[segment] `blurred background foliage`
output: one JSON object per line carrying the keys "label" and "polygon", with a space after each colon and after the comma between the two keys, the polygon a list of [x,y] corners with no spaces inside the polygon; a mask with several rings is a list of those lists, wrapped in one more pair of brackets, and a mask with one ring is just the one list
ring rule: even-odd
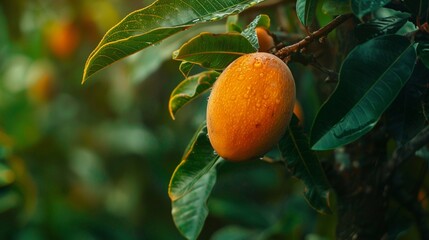
{"label": "blurred background foliage", "polygon": [[[206,95],[178,112],[175,122],[170,118],[167,106],[170,93],[183,78],[178,69],[179,62],[171,61],[171,53],[187,40],[201,31],[225,32],[225,21],[195,27],[142,52],[121,61],[102,71],[82,86],[81,77],[86,58],[107,30],[130,12],[148,5],[152,1],[132,0],[4,0],[0,4],[0,239],[182,239],[172,222],[170,201],[167,194],[168,182],[194,132],[205,117]],[[282,165],[259,162],[227,163],[220,169],[217,183],[208,204],[210,213],[200,239],[248,239],[252,236],[261,239],[333,239],[336,217],[320,215],[309,207],[302,196],[303,186],[288,173]],[[316,94],[313,73],[303,71],[302,66],[292,66],[295,76],[301,80],[298,86],[298,97],[304,110],[304,127],[308,127],[320,103]],[[291,15],[292,8],[261,7],[247,12],[239,19],[244,26],[260,11],[272,16],[274,30],[277,26],[275,14]],[[289,24],[290,29],[300,31],[294,24]]]}

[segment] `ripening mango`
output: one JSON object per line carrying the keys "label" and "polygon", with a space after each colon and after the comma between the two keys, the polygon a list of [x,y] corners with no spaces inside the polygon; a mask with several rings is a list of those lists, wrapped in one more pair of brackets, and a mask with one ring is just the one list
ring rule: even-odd
{"label": "ripening mango", "polygon": [[291,72],[286,64],[274,55],[267,53],[258,52],[241,56],[233,62],[224,70],[215,83],[210,95],[207,108],[207,120],[208,136],[213,147],[220,156],[230,161],[241,161],[259,157],[271,149],[280,139],[285,132],[293,112],[295,101],[295,83]]}
{"label": "ripening mango", "polygon": [[267,52],[275,46],[275,44],[273,38],[269,33],[268,30],[262,27],[258,27],[255,29],[258,40],[259,46],[258,52]]}
{"label": "ripening mango", "polygon": [[46,31],[46,38],[48,46],[53,55],[61,59],[66,59],[71,57],[76,51],[80,41],[80,33],[78,28],[75,23],[70,21],[64,20],[58,20],[60,21],[54,22],[50,25]]}

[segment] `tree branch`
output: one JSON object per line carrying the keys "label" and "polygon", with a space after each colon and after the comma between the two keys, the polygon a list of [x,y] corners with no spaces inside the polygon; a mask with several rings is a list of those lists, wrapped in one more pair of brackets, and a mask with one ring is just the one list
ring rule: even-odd
{"label": "tree branch", "polygon": [[424,129],[408,142],[395,150],[392,157],[388,163],[386,164],[386,168],[384,171],[384,176],[383,180],[389,180],[392,175],[396,167],[409,158],[418,150],[425,145],[429,143],[429,126],[426,126]]}
{"label": "tree branch", "polygon": [[327,35],[333,30],[340,25],[350,18],[353,17],[353,14],[344,14],[346,15],[341,15],[337,17],[327,25],[320,29],[311,33],[306,37],[300,41],[294,44],[285,47],[279,50],[275,53],[275,55],[282,59],[288,57],[291,53],[296,52],[301,49],[302,49],[311,43],[316,40],[318,40]]}

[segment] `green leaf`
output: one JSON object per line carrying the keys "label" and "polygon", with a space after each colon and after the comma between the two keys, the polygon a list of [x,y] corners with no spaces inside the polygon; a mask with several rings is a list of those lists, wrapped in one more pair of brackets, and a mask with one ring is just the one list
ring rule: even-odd
{"label": "green leaf", "polygon": [[216,181],[216,166],[223,161],[214,151],[207,136],[207,128],[204,123],[194,136],[185,152],[181,162],[174,172],[170,182],[168,191],[172,204],[172,214],[174,222],[181,233],[188,239],[196,239],[201,231],[208,213],[206,202]]}
{"label": "green leaf", "polygon": [[228,31],[226,32],[232,32],[241,33],[242,31],[242,29],[239,25],[235,24],[229,24],[228,27]]}
{"label": "green leaf", "polygon": [[195,65],[196,64],[192,63],[184,61],[180,64],[179,69],[180,71],[185,78],[187,78],[188,77],[190,72]]}
{"label": "green leaf", "polygon": [[353,11],[354,14],[360,18],[361,18],[368,13],[372,12],[382,7],[391,1],[392,0],[352,0],[351,3],[351,7]]}
{"label": "green leaf", "polygon": [[426,110],[424,109],[427,90],[421,87],[429,85],[429,68],[426,68],[422,62],[417,62],[417,63],[411,76],[395,100],[387,110],[384,117],[387,131],[396,141],[399,147],[407,142],[419,132],[427,125],[427,121],[425,115]]}
{"label": "green leaf", "polygon": [[303,123],[300,123],[304,126],[304,130],[308,132],[310,131],[311,124],[313,121],[321,105],[320,96],[318,92],[320,87],[317,83],[314,72],[309,71],[305,71],[300,78],[300,87],[296,89],[298,90],[296,95],[300,97],[296,99],[301,103],[302,109],[305,109]]}
{"label": "green leaf", "polygon": [[297,0],[296,4],[296,8],[297,14],[299,19],[303,25],[307,26],[311,24],[316,14],[317,4],[318,4],[318,0]]}
{"label": "green leaf", "polygon": [[188,239],[197,239],[197,238],[203,227],[206,218],[208,214],[208,210],[206,203],[213,187],[216,181],[216,169],[217,168],[213,167],[195,183],[188,193],[177,199],[172,202],[172,213],[173,219],[177,227],[182,234],[184,236]]}
{"label": "green leaf", "polygon": [[126,77],[134,84],[140,83],[153,73],[160,68],[165,61],[171,59],[172,52],[176,50],[183,44],[184,40],[189,39],[200,33],[204,30],[204,31],[215,32],[223,32],[225,26],[219,22],[215,24],[210,24],[210,26],[204,26],[204,24],[198,25],[186,31],[183,31],[176,34],[175,35],[164,40],[159,44],[146,49],[138,53],[127,58],[125,62],[129,71],[129,76]]}
{"label": "green leaf", "polygon": [[425,0],[404,0],[405,5],[409,8],[411,13],[415,16],[422,17],[428,9],[429,7],[429,1]]}
{"label": "green leaf", "polygon": [[89,77],[100,70],[116,61],[152,45],[172,35],[188,28],[197,23],[212,21],[218,20],[232,14],[236,14],[264,0],[230,0],[226,1],[218,0],[192,0],[184,1],[158,0],[147,7],[133,12],[128,15],[106,33],[98,45],[89,56],[85,65],[83,76],[83,83]]}
{"label": "green leaf", "polygon": [[200,65],[203,67],[211,69],[223,69],[237,58],[245,54],[255,52],[256,50],[245,37],[238,33],[212,34],[214,33],[202,33],[186,43],[178,50],[173,53],[173,59],[184,61]]}
{"label": "green leaf", "polygon": [[429,41],[423,41],[425,42],[420,42],[417,47],[417,52],[419,57],[423,63],[428,69],[429,67]]}
{"label": "green leaf", "polygon": [[270,25],[270,19],[267,15],[261,14],[263,15],[258,15],[241,33],[252,45],[255,49],[259,49],[259,45],[258,40],[255,29],[257,27],[263,27],[267,29],[269,29]]}
{"label": "green leaf", "polygon": [[232,15],[228,17],[227,20],[226,24],[227,32],[236,32],[241,33],[242,30],[240,26],[238,24],[237,26],[238,20],[238,15]]}
{"label": "green leaf", "polygon": [[219,73],[215,71],[207,71],[189,77],[184,80],[172,91],[169,102],[169,111],[173,119],[175,119],[175,115],[178,110],[185,105],[202,94],[210,88],[211,88],[213,84],[216,80],[219,75]]}
{"label": "green leaf", "polygon": [[214,151],[207,136],[207,128],[205,122],[197,131],[193,138],[186,149],[181,162],[176,169],[171,179],[168,190],[170,198],[173,200],[177,199],[188,193],[194,184],[204,175],[214,167],[219,157]]}
{"label": "green leaf", "polygon": [[408,19],[411,15],[407,13],[398,13],[397,15],[391,16],[379,19],[372,19],[366,23],[360,24],[355,28],[356,34],[355,34],[359,41],[363,42],[381,35],[391,34],[395,33],[403,26],[404,26]]}
{"label": "green leaf", "polygon": [[280,150],[288,168],[294,176],[301,180],[306,186],[304,194],[305,197],[308,202],[313,208],[322,213],[331,213],[329,205],[329,191],[330,187],[320,163],[317,157],[310,148],[308,140],[299,124],[298,118],[294,115],[290,124],[283,138],[280,140],[279,145]]}
{"label": "green leaf", "polygon": [[323,3],[322,7],[322,11],[326,14],[331,15],[340,15],[350,13],[352,12],[351,7],[351,0],[325,0]]}
{"label": "green leaf", "polygon": [[318,150],[332,149],[352,142],[365,134],[373,128],[381,115],[389,106],[396,97],[409,78],[413,71],[416,59],[416,53],[414,47],[406,37],[395,35],[386,35],[368,41],[352,50],[343,63],[340,72],[338,85],[331,97],[323,104],[314,122],[312,129],[311,140],[312,148]]}

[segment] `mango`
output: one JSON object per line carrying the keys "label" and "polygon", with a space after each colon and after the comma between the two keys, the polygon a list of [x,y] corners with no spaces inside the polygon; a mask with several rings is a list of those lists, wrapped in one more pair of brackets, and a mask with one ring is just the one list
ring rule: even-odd
{"label": "mango", "polygon": [[209,139],[214,149],[221,157],[231,161],[243,161],[260,157],[275,146],[287,129],[293,112],[296,96],[295,84],[293,76],[287,65],[280,59],[269,53],[258,52],[244,55],[232,62],[221,74],[215,82],[209,97],[206,116]]}

